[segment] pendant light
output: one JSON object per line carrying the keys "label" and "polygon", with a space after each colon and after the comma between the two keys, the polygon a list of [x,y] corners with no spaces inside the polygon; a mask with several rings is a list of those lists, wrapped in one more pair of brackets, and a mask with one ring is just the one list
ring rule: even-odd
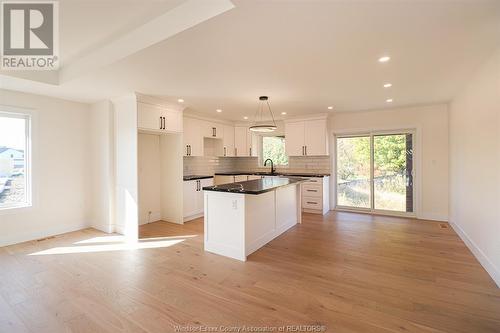
{"label": "pendant light", "polygon": [[[275,121],[274,116],[269,104],[269,100],[268,96],[259,96],[259,107],[256,113],[253,125],[249,127],[249,130],[255,132],[259,132],[263,133],[276,131],[277,127]],[[265,111],[266,105],[272,121],[265,121],[263,117]]]}

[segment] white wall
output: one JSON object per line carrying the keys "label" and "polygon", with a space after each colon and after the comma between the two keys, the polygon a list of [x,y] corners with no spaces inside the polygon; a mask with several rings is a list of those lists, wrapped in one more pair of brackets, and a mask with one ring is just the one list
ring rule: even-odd
{"label": "white wall", "polygon": [[464,241],[500,287],[500,143],[500,47],[492,57],[488,59],[452,102],[450,108],[450,221]]}
{"label": "white wall", "polygon": [[115,231],[124,235],[131,241],[138,239],[138,204],[137,139],[137,100],[135,94],[130,94],[112,100],[114,112],[114,131],[115,181],[115,220],[116,226]]}
{"label": "white wall", "polygon": [[114,133],[113,110],[111,102],[107,101],[102,101],[91,105],[90,116],[90,160],[92,165],[91,170],[92,175],[90,180],[92,185],[91,196],[91,226],[105,232],[112,232],[115,230],[114,213],[114,193],[115,189],[114,180]]}
{"label": "white wall", "polygon": [[160,201],[161,191],[160,181],[161,177],[160,166],[160,135],[138,134],[138,170],[139,174],[138,178],[139,184],[139,223],[142,224],[157,221],[161,219],[161,205]]}
{"label": "white wall", "polygon": [[31,240],[80,229],[89,226],[89,194],[90,186],[88,181],[90,174],[89,149],[89,105],[35,95],[15,92],[0,89],[0,105],[31,109],[33,124],[33,207],[25,209],[4,211],[0,212],[0,246]]}
{"label": "white wall", "polygon": [[[417,218],[448,221],[448,107],[445,103],[435,105],[357,112],[335,113],[330,119],[330,130],[336,133],[351,133],[378,130],[416,129],[416,156],[417,160],[415,181],[419,194],[417,200]],[[335,156],[333,134],[331,138],[332,156]],[[335,193],[331,193],[332,207],[334,207]],[[335,178],[332,177],[332,184]]]}

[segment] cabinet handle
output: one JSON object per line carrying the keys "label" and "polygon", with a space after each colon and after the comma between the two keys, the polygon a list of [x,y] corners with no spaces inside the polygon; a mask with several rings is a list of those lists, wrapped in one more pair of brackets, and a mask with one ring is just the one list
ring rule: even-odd
{"label": "cabinet handle", "polygon": [[166,117],[163,117],[163,129],[166,129]]}
{"label": "cabinet handle", "polygon": [[305,191],[312,192],[317,192],[317,190],[307,190]]}
{"label": "cabinet handle", "polygon": [[226,153],[227,149],[228,148],[224,147],[224,154],[222,155],[226,156]]}
{"label": "cabinet handle", "polygon": [[215,137],[216,137],[216,129],[214,126],[212,129],[212,136]]}
{"label": "cabinet handle", "polygon": [[252,156],[252,149],[250,146],[249,151],[249,155]]}
{"label": "cabinet handle", "polygon": [[313,202],[307,201],[308,204],[317,204],[317,202]]}
{"label": "cabinet handle", "polygon": [[304,146],[305,150],[305,154],[307,157],[307,146]]}
{"label": "cabinet handle", "polygon": [[235,148],[235,156],[239,155],[237,153],[237,148]]}
{"label": "cabinet handle", "polygon": [[304,156],[305,155],[304,150],[304,146],[302,146],[302,156]]}
{"label": "cabinet handle", "polygon": [[162,129],[162,117],[159,117],[159,122],[160,120],[159,125],[159,129]]}

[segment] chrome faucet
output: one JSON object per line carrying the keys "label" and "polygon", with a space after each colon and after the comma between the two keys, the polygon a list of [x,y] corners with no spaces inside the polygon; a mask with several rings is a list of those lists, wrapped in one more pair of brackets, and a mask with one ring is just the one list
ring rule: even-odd
{"label": "chrome faucet", "polygon": [[275,172],[274,164],[272,160],[270,159],[266,159],[264,163],[264,166],[268,166],[267,165],[268,160],[271,164],[271,174],[274,174]]}

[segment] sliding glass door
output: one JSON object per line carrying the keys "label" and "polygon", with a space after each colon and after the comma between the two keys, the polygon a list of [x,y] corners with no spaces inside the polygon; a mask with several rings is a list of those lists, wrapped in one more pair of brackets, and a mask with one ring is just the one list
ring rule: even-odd
{"label": "sliding glass door", "polygon": [[350,136],[337,136],[337,165],[336,169],[337,177],[337,207],[342,208],[377,211],[382,211],[404,213],[414,213],[414,189],[413,184],[414,162],[414,136],[412,132],[398,132],[394,133],[373,134]]}

